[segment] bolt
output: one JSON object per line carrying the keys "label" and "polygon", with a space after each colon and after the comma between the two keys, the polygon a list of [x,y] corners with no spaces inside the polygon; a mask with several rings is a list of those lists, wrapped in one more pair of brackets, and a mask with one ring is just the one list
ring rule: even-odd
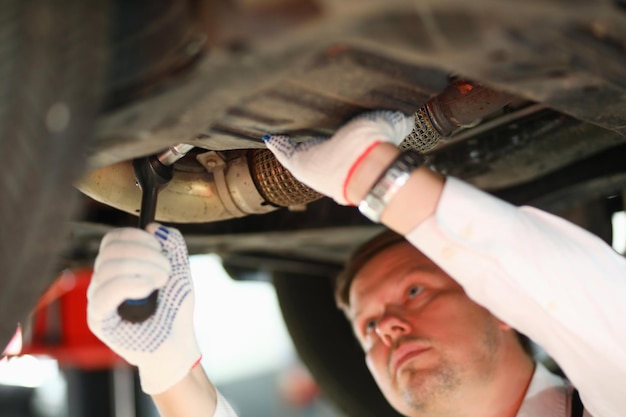
{"label": "bolt", "polygon": [[207,169],[215,169],[218,165],[217,161],[210,159],[212,160],[207,160],[205,161],[205,165]]}

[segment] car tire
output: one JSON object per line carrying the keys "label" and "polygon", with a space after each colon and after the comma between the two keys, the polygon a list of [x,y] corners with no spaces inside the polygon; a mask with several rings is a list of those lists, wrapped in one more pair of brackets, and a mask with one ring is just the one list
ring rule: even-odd
{"label": "car tire", "polygon": [[322,391],[347,417],[399,417],[400,415],[389,405],[376,385],[365,364],[363,352],[353,335],[350,325],[334,302],[331,279],[327,276],[279,273],[273,273],[273,280],[282,313],[289,333],[299,356],[319,385]]}
{"label": "car tire", "polygon": [[105,73],[108,13],[106,0],[83,1],[79,0],[8,0],[3,2],[0,24],[0,140],[0,153],[3,157],[3,175],[0,179],[0,264],[2,268],[0,279],[0,345],[4,346],[15,331],[16,323],[25,319],[41,294],[56,275],[54,266],[61,249],[65,227],[75,207],[76,193],[71,184],[81,173],[84,156],[99,107]]}

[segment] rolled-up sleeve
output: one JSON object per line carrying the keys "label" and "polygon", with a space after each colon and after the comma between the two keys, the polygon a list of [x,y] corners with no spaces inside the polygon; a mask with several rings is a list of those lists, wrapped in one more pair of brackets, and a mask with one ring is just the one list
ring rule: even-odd
{"label": "rolled-up sleeve", "polygon": [[621,416],[626,408],[626,260],[597,237],[560,218],[530,207],[514,207],[454,178],[448,178],[435,214],[423,222],[405,237],[463,286],[468,296],[508,324],[526,334],[539,344],[557,361],[580,392],[587,408],[596,416]]}

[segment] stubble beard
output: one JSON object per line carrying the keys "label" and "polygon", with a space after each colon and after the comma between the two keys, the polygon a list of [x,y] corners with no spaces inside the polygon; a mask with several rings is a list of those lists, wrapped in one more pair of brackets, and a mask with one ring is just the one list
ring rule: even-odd
{"label": "stubble beard", "polygon": [[408,366],[402,370],[398,380],[399,390],[404,398],[404,402],[412,409],[419,412],[425,412],[431,410],[437,404],[441,404],[455,392],[461,384],[460,372],[447,362],[441,362],[437,368],[431,369],[418,369]]}
{"label": "stubble beard", "polygon": [[468,373],[463,364],[457,363],[443,354],[435,368],[420,369],[407,364],[395,381],[396,388],[402,395],[406,405],[416,412],[424,413],[440,411],[440,406],[445,406],[463,389],[462,384],[479,384],[488,383],[493,377],[496,366],[494,360],[499,349],[497,331],[493,328],[486,328],[483,336],[481,354],[477,356],[476,361],[478,365],[477,369],[482,369],[481,373],[470,380],[466,377]]}

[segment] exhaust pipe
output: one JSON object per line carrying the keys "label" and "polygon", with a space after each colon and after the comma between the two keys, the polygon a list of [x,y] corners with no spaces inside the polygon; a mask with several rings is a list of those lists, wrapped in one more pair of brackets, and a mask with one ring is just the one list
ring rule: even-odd
{"label": "exhaust pipe", "polygon": [[[196,154],[195,162],[190,156],[180,159],[192,147],[188,145],[176,145],[160,155],[165,164],[174,164],[173,177],[169,184],[159,193],[159,202],[156,212],[156,220],[177,223],[205,223],[250,215],[267,213],[282,207],[298,207],[319,199],[323,196],[301,183],[279,163],[268,149],[238,150],[219,153],[212,151]],[[414,129],[400,145],[401,149],[412,149],[423,153],[431,150],[453,133],[502,108],[512,100],[512,96],[494,91],[478,85],[459,81],[452,84],[440,95],[432,99],[415,113],[416,123]],[[119,163],[87,173],[75,186],[94,200],[138,216],[142,193],[135,184],[132,161]]]}
{"label": "exhaust pipe", "polygon": [[513,100],[513,96],[486,88],[480,85],[459,80],[454,82],[439,95],[430,100],[415,113],[415,128],[400,145],[401,149],[413,149],[421,153],[429,152],[459,129],[476,125],[483,118],[490,115],[503,108]]}
{"label": "exhaust pipe", "polygon": [[[197,154],[194,161],[191,153],[173,165],[173,177],[166,187],[160,191],[155,217],[156,221],[179,223],[202,223],[224,220],[254,214],[268,213],[282,207],[295,207],[320,199],[321,195],[298,181],[276,160],[268,149],[233,151],[218,153],[213,151]],[[138,215],[141,202],[141,190],[135,185],[132,161],[125,161],[89,172],[78,181],[75,185],[79,190],[96,201],[116,208],[130,214]]]}

